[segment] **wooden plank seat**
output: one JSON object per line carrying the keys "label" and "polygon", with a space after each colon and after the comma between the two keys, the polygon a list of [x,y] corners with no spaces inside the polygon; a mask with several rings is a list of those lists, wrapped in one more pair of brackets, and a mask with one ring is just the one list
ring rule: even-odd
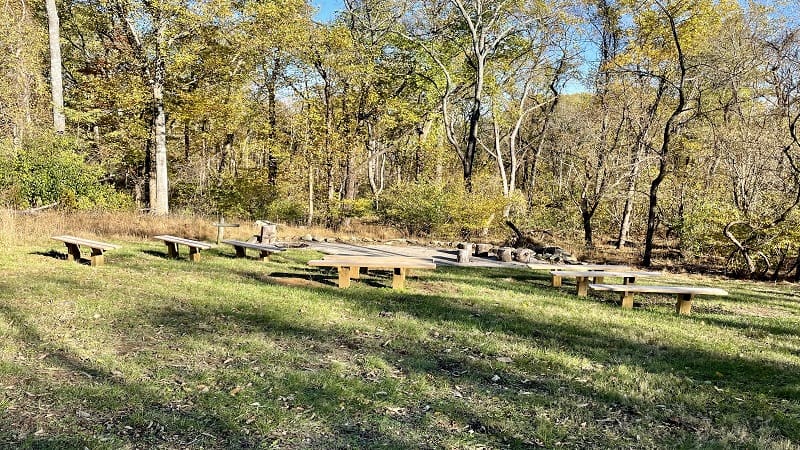
{"label": "wooden plank seat", "polygon": [[576,283],[577,295],[584,298],[588,293],[588,286],[590,277],[597,284],[603,284],[605,277],[612,277],[623,278],[623,285],[634,284],[636,277],[650,277],[659,276],[663,273],[652,271],[641,271],[595,270],[576,271],[566,270],[554,270],[550,272],[552,276],[552,286],[557,287],[561,286],[563,277],[572,277],[576,278]]}
{"label": "wooden plank seat", "polygon": [[272,245],[268,245],[235,240],[224,240],[223,243],[233,246],[236,252],[236,258],[242,258],[246,257],[246,249],[259,250],[259,260],[266,261],[272,253],[283,252],[285,249]]}
{"label": "wooden plank seat", "polygon": [[80,246],[89,247],[91,251],[90,261],[92,266],[99,266],[104,264],[104,252],[106,251],[121,248],[118,245],[65,235],[60,236],[53,236],[52,239],[63,242],[67,248],[67,261],[79,261],[81,257]]}
{"label": "wooden plank seat", "polygon": [[338,271],[338,285],[341,289],[349,287],[352,279],[357,279],[362,269],[367,270],[389,270],[393,271],[392,289],[403,289],[407,277],[412,269],[435,269],[436,266],[432,259],[411,257],[395,256],[387,257],[352,255],[329,255],[320,260],[310,260],[307,265],[318,267],[336,267]]}
{"label": "wooden plank seat", "polygon": [[633,293],[648,293],[673,294],[677,295],[676,310],[677,314],[690,314],[692,301],[696,295],[727,296],[728,292],[722,289],[718,288],[683,286],[671,286],[637,285],[633,284],[627,285],[595,284],[588,284],[590,289],[598,291],[604,291],[619,292],[621,297],[621,307],[629,309],[633,307]]}
{"label": "wooden plank seat", "polygon": [[168,255],[171,258],[178,258],[179,254],[178,245],[186,245],[189,249],[189,259],[194,262],[200,261],[200,250],[206,250],[214,247],[213,245],[205,242],[199,241],[167,235],[153,236],[154,239],[162,240],[167,247]]}
{"label": "wooden plank seat", "polygon": [[535,263],[528,263],[526,266],[532,270],[571,270],[575,271],[598,270],[611,270],[626,271],[635,270],[635,268],[631,266],[608,264],[555,264],[540,262]]}

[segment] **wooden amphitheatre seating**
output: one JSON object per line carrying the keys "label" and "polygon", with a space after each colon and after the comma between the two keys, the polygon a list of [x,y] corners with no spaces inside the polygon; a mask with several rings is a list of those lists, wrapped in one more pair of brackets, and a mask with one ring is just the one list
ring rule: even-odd
{"label": "wooden amphitheatre seating", "polygon": [[704,287],[676,286],[632,285],[588,284],[590,289],[598,291],[608,291],[620,293],[622,308],[627,308],[629,309],[633,307],[633,293],[648,293],[673,294],[677,295],[676,310],[677,314],[690,314],[691,310],[692,301],[696,295],[726,296],[729,293],[723,289]]}
{"label": "wooden amphitheatre seating", "polygon": [[224,240],[223,243],[233,246],[236,252],[236,258],[242,258],[246,257],[246,250],[251,249],[259,251],[259,259],[262,261],[266,261],[272,253],[276,253],[285,251],[285,249],[273,245],[269,245],[233,240]]}
{"label": "wooden amphitheatre seating", "polygon": [[91,252],[90,261],[92,266],[98,266],[103,265],[105,261],[104,256],[104,252],[109,250],[121,248],[117,245],[66,235],[60,236],[53,236],[52,239],[63,242],[67,248],[67,261],[79,261],[81,257],[80,248],[82,246],[90,248]]}
{"label": "wooden amphitheatre seating", "polygon": [[154,236],[154,239],[162,240],[167,247],[168,255],[171,258],[178,258],[179,254],[178,245],[186,245],[189,249],[189,259],[194,262],[200,261],[200,251],[213,248],[213,245],[204,242],[167,235],[160,235],[158,236]]}
{"label": "wooden amphitheatre seating", "polygon": [[550,272],[553,278],[553,286],[561,286],[561,278],[566,277],[572,277],[576,278],[576,283],[577,295],[584,298],[588,293],[589,280],[593,279],[594,283],[603,283],[606,278],[615,277],[622,278],[625,285],[634,284],[636,277],[649,277],[660,276],[662,272],[644,271],[629,271],[607,270],[602,271],[596,270],[575,271],[563,270],[555,270]]}
{"label": "wooden amphitheatre seating", "polygon": [[379,256],[356,256],[332,255],[325,257],[321,260],[310,260],[307,265],[318,267],[336,267],[338,272],[338,287],[343,288],[349,288],[352,279],[358,279],[362,270],[391,270],[393,274],[392,289],[403,289],[405,285],[405,280],[411,269],[435,269],[436,266],[432,259],[400,256],[383,257]]}

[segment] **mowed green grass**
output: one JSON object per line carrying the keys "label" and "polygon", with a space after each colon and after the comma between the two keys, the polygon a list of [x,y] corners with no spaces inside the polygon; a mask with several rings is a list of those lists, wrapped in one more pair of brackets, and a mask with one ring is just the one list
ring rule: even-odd
{"label": "mowed green grass", "polygon": [[654,448],[796,448],[800,443],[800,297],[797,286],[738,282],[695,277],[667,277],[667,282],[715,285],[729,289],[731,297],[698,299],[691,316],[676,316],[672,296],[637,296],[637,309],[621,310],[612,295],[575,298],[572,287],[550,288],[547,274],[523,270],[441,268],[410,279],[405,292],[392,291],[388,276],[368,276],[346,291],[333,287],[336,275],[304,265],[318,253],[292,250],[266,261],[234,259],[230,247],[204,252],[201,263],[165,259],[163,246],[156,242],[120,242],[125,248],[107,253],[107,265],[97,268],[58,259],[59,243],[42,239],[37,245],[4,247],[0,259],[0,446],[6,448],[486,448]]}

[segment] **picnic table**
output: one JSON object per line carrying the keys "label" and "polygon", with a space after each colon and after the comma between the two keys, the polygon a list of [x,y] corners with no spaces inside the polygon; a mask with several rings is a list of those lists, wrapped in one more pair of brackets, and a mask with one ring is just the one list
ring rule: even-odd
{"label": "picnic table", "polygon": [[692,301],[696,295],[728,296],[728,292],[719,288],[684,286],[666,286],[644,285],[622,285],[600,284],[589,284],[589,289],[600,291],[604,291],[619,292],[621,297],[621,307],[629,309],[633,307],[633,293],[650,293],[673,294],[677,295],[676,310],[677,314],[690,314]]}
{"label": "picnic table", "polygon": [[109,250],[121,248],[118,245],[102,242],[66,235],[50,237],[53,239],[64,243],[67,248],[67,261],[79,261],[81,258],[80,246],[89,247],[91,250],[90,262],[92,266],[99,266],[104,264],[104,252]]}
{"label": "picnic table", "polygon": [[661,272],[649,271],[642,271],[596,270],[573,271],[569,270],[554,270],[550,272],[553,278],[552,285],[556,287],[561,286],[561,281],[563,277],[576,277],[576,282],[577,296],[582,297],[587,296],[588,290],[589,278],[593,279],[594,283],[603,283],[606,277],[612,277],[623,278],[623,285],[634,284],[636,277],[651,277],[663,275]]}
{"label": "picnic table", "polygon": [[336,267],[338,272],[338,287],[343,288],[349,288],[352,279],[358,279],[361,269],[372,270],[391,270],[393,274],[392,289],[404,289],[406,279],[411,269],[435,269],[436,266],[432,259],[400,256],[383,257],[377,256],[347,255],[332,255],[325,257],[321,260],[310,260],[307,265],[318,267]]}
{"label": "picnic table", "polygon": [[159,235],[154,237],[154,239],[162,240],[167,247],[169,257],[174,258],[179,258],[179,245],[186,245],[189,249],[189,259],[194,262],[200,261],[200,250],[206,250],[214,247],[213,245],[205,242],[168,235]]}

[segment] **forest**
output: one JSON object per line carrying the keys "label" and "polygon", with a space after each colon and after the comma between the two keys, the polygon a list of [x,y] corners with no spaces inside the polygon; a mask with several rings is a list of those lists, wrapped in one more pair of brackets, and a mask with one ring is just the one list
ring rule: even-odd
{"label": "forest", "polygon": [[411,235],[469,238],[508,234],[507,222],[591,247],[601,243],[638,249],[643,266],[653,265],[654,249],[669,245],[680,257],[715,256],[728,272],[744,276],[800,279],[800,12],[795,4],[745,2],[727,0],[346,0],[330,20],[318,20],[316,7],[302,0],[8,0],[0,9],[0,206],[20,210],[52,205],[69,210],[139,210],[155,214],[182,213],[260,219],[345,230],[354,221],[372,221],[394,226]]}

